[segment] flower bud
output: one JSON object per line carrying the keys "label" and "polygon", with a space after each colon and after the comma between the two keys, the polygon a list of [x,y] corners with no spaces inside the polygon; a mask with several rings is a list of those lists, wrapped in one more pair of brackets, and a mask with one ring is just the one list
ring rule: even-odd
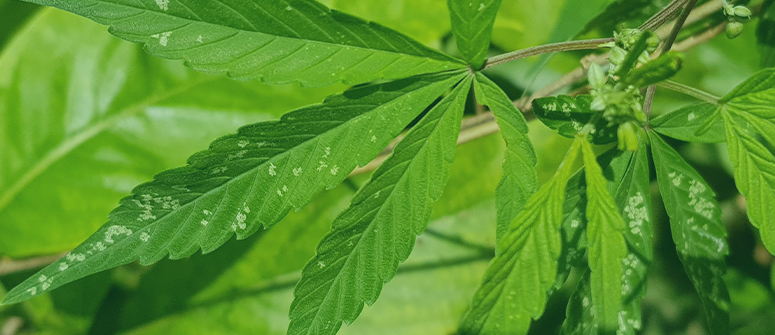
{"label": "flower bud", "polygon": [[637,151],[639,142],[638,135],[638,127],[634,123],[630,122],[625,123],[620,125],[617,130],[618,144],[618,149],[622,151],[626,150],[629,151]]}
{"label": "flower bud", "polygon": [[658,35],[654,34],[649,37],[648,42],[647,41],[648,45],[647,52],[652,53],[657,50],[658,47],[661,42]]}
{"label": "flower bud", "polygon": [[726,35],[729,39],[733,39],[739,36],[742,32],[744,27],[742,23],[738,22],[729,22],[726,27],[725,30]]}
{"label": "flower bud", "polygon": [[611,51],[609,57],[610,62],[615,65],[620,65],[625,59],[627,55],[627,52],[623,49],[619,47],[615,47],[611,49]]}
{"label": "flower bud", "polygon": [[594,98],[590,105],[590,110],[595,111],[604,111],[606,108],[606,104],[604,98],[600,96]]}
{"label": "flower bud", "polygon": [[734,16],[738,16],[737,17],[750,19],[750,17],[752,13],[747,7],[743,6],[735,6],[733,9]]}
{"label": "flower bud", "polygon": [[607,81],[607,77],[604,73],[602,69],[598,64],[593,62],[589,67],[587,75],[590,86],[594,89],[599,89],[603,87]]}

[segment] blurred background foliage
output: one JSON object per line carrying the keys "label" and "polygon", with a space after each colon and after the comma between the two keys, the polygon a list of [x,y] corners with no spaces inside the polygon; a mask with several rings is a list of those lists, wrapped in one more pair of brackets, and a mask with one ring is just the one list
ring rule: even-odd
{"label": "blurred background foliage", "polygon": [[[317,102],[346,87],[305,88],[232,81],[221,76],[195,73],[178,62],[149,57],[139,46],[112,37],[104,27],[70,14],[11,0],[0,0],[0,295],[36,270],[24,264],[50,262],[50,256],[70,250],[106,221],[107,213],[135,186],[163,170],[185,164],[186,158],[219,136],[233,132],[241,125],[275,118],[292,109]],[[302,211],[292,213],[274,228],[238,242],[232,242],[212,253],[175,261],[164,260],[148,268],[133,264],[97,274],[21,304],[0,307],[0,335],[31,334],[285,334],[293,288],[319,240],[367,176],[358,174],[336,188],[325,192]],[[498,135],[489,135],[459,146],[445,195],[436,205],[428,231],[418,238],[415,250],[374,306],[368,307],[354,324],[343,328],[340,334],[453,334],[493,252],[495,227],[494,189],[499,179],[504,144]],[[733,304],[732,319],[736,334],[771,334],[775,319],[772,258],[761,246],[744,213],[745,202],[736,192],[724,146],[672,142],[713,186],[724,209],[731,247],[727,280]],[[567,0],[521,1],[505,0],[494,27],[493,54],[571,38],[608,36],[619,27],[636,27],[668,0]],[[761,7],[765,17],[749,22],[743,35],[734,41],[719,36],[687,52],[684,68],[674,80],[722,95],[762,67],[775,65],[775,6],[768,0]],[[656,258],[649,274],[649,292],[643,304],[644,320],[643,334],[706,334],[700,303],[677,258],[657,188],[653,186]],[[322,0],[326,5],[386,25],[433,47],[455,54],[445,0]],[[585,53],[568,53],[551,57],[536,57],[493,68],[487,72],[516,100],[552,82],[578,66]],[[539,177],[543,182],[552,175],[569,142],[532,120],[530,136],[539,154]],[[532,326],[531,334],[557,334],[576,276],[572,276],[565,288],[550,299],[545,315]],[[654,112],[663,113],[691,103],[692,99],[659,89]],[[712,16],[694,26],[700,31],[718,23],[724,17]],[[477,113],[472,104],[466,113]]]}

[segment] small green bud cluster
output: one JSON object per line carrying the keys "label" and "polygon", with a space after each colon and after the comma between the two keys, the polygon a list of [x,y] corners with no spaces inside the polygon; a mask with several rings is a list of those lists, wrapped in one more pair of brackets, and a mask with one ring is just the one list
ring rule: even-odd
{"label": "small green bud cluster", "polygon": [[608,83],[608,76],[597,63],[591,63],[588,73],[588,81],[592,89],[590,93],[593,99],[590,105],[591,111],[602,112],[602,116],[610,125],[619,124],[617,131],[620,150],[638,150],[638,129],[647,123],[647,116],[642,109],[643,99],[638,88],[621,82],[615,83]]}
{"label": "small green bud cluster", "polygon": [[729,21],[725,29],[726,36],[730,39],[733,39],[739,36],[742,32],[744,27],[743,23],[751,19],[752,12],[747,7],[740,5],[735,6],[731,4],[725,3],[723,11]]}
{"label": "small green bud cluster", "polygon": [[[644,32],[638,29],[624,29],[620,32],[614,32],[615,41],[601,45],[600,47],[607,47],[611,48],[609,58],[609,60],[612,65],[609,69],[610,73],[616,73],[619,69],[620,65],[624,62],[629,52],[637,43],[644,33]],[[654,34],[650,34],[647,43],[647,48],[638,56],[638,63],[641,64],[648,62],[650,58],[650,54],[657,50],[660,43],[659,37]]]}

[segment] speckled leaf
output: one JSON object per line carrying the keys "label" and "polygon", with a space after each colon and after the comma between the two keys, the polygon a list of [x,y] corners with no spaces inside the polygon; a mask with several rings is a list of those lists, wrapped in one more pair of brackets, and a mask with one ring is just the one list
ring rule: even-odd
{"label": "speckled leaf", "polygon": [[623,219],[613,198],[608,191],[608,185],[596,160],[594,152],[589,142],[583,141],[582,146],[584,160],[587,189],[586,193],[587,199],[587,223],[588,259],[591,275],[592,307],[595,311],[595,322],[600,330],[605,333],[617,329],[619,324],[618,320],[622,302],[622,262],[627,255],[627,248],[623,235],[625,227]]}
{"label": "speckled leaf", "polygon": [[657,117],[650,121],[650,125],[656,132],[670,137],[689,142],[710,143],[721,143],[726,141],[723,121],[718,112],[719,110],[718,106],[708,103],[698,103],[700,104],[691,105]]}
{"label": "speckled leaf", "polygon": [[560,229],[563,219],[563,207],[565,199],[565,189],[572,172],[572,168],[579,154],[580,141],[576,139],[554,177],[540,188],[528,201],[523,210],[512,222],[508,231],[497,244],[496,257],[491,261],[482,284],[474,296],[471,308],[464,316],[459,329],[459,333],[470,335],[526,334],[530,326],[531,319],[535,319],[543,314],[548,291],[552,289],[557,270],[557,259],[560,254],[561,240]]}
{"label": "speckled leaf", "polygon": [[[672,234],[678,254],[690,279],[700,296],[712,334],[729,334],[729,296],[722,277],[726,269],[725,257],[729,251],[726,239],[726,231],[721,218],[721,210],[715,198],[715,194],[700,175],[680,157],[678,153],[656,134],[650,133],[652,152],[657,172],[657,177],[661,195],[670,220]],[[736,140],[727,134],[730,143]]]}
{"label": "speckled leaf", "polygon": [[423,232],[430,218],[433,202],[438,200],[444,187],[454,154],[462,116],[472,77],[468,77],[426,115],[395,148],[392,155],[374,174],[369,182],[356,194],[351,206],[333,222],[331,231],[318,246],[317,255],[304,267],[301,280],[294,291],[295,299],[290,311],[291,323],[287,334],[336,334],[343,322],[350,324],[358,317],[365,303],[371,305],[377,300],[383,284],[388,282],[395,276],[399,263],[405,260],[411,252],[416,236]]}
{"label": "speckled leaf", "polygon": [[268,228],[285,216],[290,209],[303,207],[318,193],[339,183],[358,165],[364,166],[374,157],[419,114],[440,95],[461,79],[463,74],[446,74],[413,78],[395,82],[353,89],[329,98],[322,104],[303,108],[287,114],[279,121],[259,123],[243,127],[236,134],[223,137],[212,143],[209,150],[198,153],[190,158],[188,166],[163,172],[155,177],[154,181],[135,187],[132,196],[122,199],[120,206],[110,214],[110,221],[65,257],[41,271],[12,290],[5,298],[5,303],[17,302],[93,273],[140,259],[141,264],[153,263],[168,255],[175,260],[186,257],[201,249],[206,253],[212,251],[236,234],[239,240],[249,236],[262,226]]}
{"label": "speckled leaf", "polygon": [[449,0],[447,1],[451,19],[452,29],[458,48],[466,59],[474,69],[480,69],[484,63],[489,48],[494,22],[501,4],[501,0]]}
{"label": "speckled leaf", "polygon": [[260,0],[240,1],[234,0],[187,3],[180,1],[158,0],[153,1],[99,0],[74,1],[62,0],[28,0],[35,3],[60,8],[110,26],[110,31],[117,36],[133,42],[144,43],[147,51],[156,56],[172,59],[181,59],[194,69],[210,72],[227,72],[229,76],[242,79],[260,79],[268,83],[278,84],[296,82],[306,86],[320,86],[342,81],[349,84],[363,83],[379,79],[393,79],[466,67],[463,63],[439,52],[428,48],[406,36],[384,27],[328,8],[314,0]]}
{"label": "speckled leaf", "polygon": [[496,190],[496,207],[498,219],[498,225],[496,235],[498,239],[505,233],[510,223],[521,211],[527,200],[537,189],[536,156],[534,149],[527,135],[528,127],[523,115],[514,105],[505,93],[494,83],[481,73],[477,73],[474,85],[478,102],[490,108],[500,128],[500,133],[507,145],[503,166],[503,174]]}
{"label": "speckled leaf", "polygon": [[[589,109],[590,104],[592,100],[590,96],[586,95],[581,95],[574,98],[566,95],[562,95],[555,97],[550,97],[535,99],[532,104],[534,113],[540,121],[552,129],[557,130],[560,135],[570,138],[572,138],[591,120],[595,113]],[[587,135],[594,144],[606,144],[616,141],[616,127],[613,126],[609,127],[608,122],[603,117],[595,123],[595,131]]]}

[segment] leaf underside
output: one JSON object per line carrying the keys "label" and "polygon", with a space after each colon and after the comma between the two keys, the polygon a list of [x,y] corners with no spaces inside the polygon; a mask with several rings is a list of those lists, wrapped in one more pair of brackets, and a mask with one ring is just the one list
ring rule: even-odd
{"label": "leaf underside", "polygon": [[715,198],[715,194],[700,175],[680,157],[678,153],[656,134],[651,134],[652,153],[657,172],[657,179],[665,207],[670,219],[672,235],[679,256],[689,277],[701,298],[708,322],[711,334],[729,334],[729,296],[722,277],[726,270],[725,257],[729,252],[726,240],[726,231],[721,218],[721,210]]}
{"label": "leaf underside", "polygon": [[452,29],[458,48],[466,59],[474,69],[480,69],[484,63],[489,47],[494,22],[502,1],[500,0],[447,0],[451,19]]}
{"label": "leaf underside", "polygon": [[507,145],[503,165],[503,174],[496,190],[496,196],[497,226],[496,235],[498,239],[506,232],[510,223],[520,212],[530,196],[536,191],[538,182],[536,168],[537,161],[535,151],[527,135],[528,127],[523,115],[514,105],[505,93],[494,83],[481,73],[477,73],[474,84],[478,102],[489,107],[493,113],[500,129],[500,133]]}
{"label": "leaf underside", "polygon": [[344,322],[349,324],[357,318],[365,303],[371,305],[376,301],[383,285],[395,276],[400,262],[406,260],[412,250],[416,236],[424,231],[430,217],[433,202],[441,196],[456,147],[457,137],[468,91],[472,77],[461,83],[423,118],[395,148],[393,154],[374,174],[371,179],[355,196],[350,207],[333,222],[331,231],[318,246],[317,255],[308,263],[294,292],[295,298],[290,311],[291,323],[287,334],[335,334]]}
{"label": "leaf underside", "polygon": [[561,238],[559,230],[563,220],[563,209],[566,185],[570,177],[572,167],[579,153],[579,139],[572,146],[554,177],[540,188],[528,201],[523,210],[512,222],[508,231],[498,243],[496,257],[491,261],[482,284],[474,296],[471,308],[464,316],[459,329],[460,333],[468,335],[486,334],[490,335],[511,334],[526,334],[532,320],[542,315],[546,301],[546,293],[552,288],[556,275],[557,259],[560,254]]}
{"label": "leaf underside", "polygon": [[404,35],[374,23],[330,9],[313,0],[233,0],[188,2],[163,0],[150,1],[112,0],[28,0],[37,4],[56,7],[110,26],[111,33],[123,39],[144,44],[147,51],[156,56],[171,59],[181,59],[193,69],[209,72],[225,72],[231,77],[241,79],[257,79],[274,84],[297,82],[305,86],[322,86],[342,81],[348,84],[358,84],[380,79],[397,79],[416,75],[465,68],[462,62],[425,46]]}
{"label": "leaf underside", "polygon": [[240,128],[237,134],[222,137],[211,144],[210,149],[196,154],[189,159],[188,166],[159,173],[153,181],[136,187],[132,195],[121,200],[120,206],[110,214],[110,221],[65,257],[44,269],[9,292],[3,303],[18,302],[85,276],[139,259],[145,265],[156,262],[168,254],[173,260],[187,257],[201,248],[204,253],[214,250],[236,234],[238,239],[244,239],[263,226],[267,228],[283,218],[291,208],[300,208],[308,203],[316,194],[341,182],[357,165],[364,166],[374,157],[418,115],[439,96],[463,78],[464,73],[416,77],[390,83],[356,88],[328,98],[323,104],[306,107],[284,115],[280,121],[258,123]]}

